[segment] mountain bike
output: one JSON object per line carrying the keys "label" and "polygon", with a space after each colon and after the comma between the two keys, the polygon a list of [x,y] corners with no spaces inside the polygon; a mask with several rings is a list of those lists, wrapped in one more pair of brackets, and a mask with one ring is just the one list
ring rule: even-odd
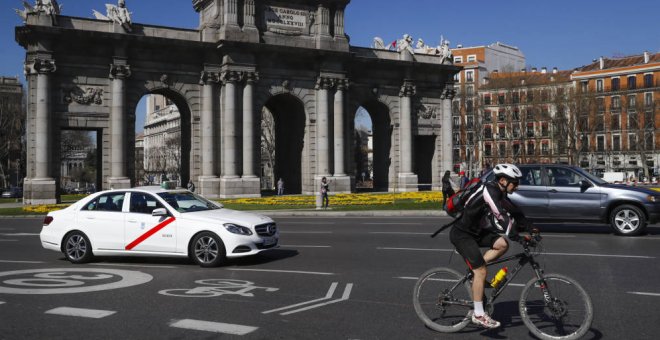
{"label": "mountain bike", "polygon": [[[542,239],[537,231],[518,240],[524,250],[520,253],[489,262],[488,267],[517,260],[517,265],[511,270],[503,282],[493,288],[486,282],[486,287],[492,291],[484,293],[484,308],[491,316],[494,309],[494,302],[509,285],[524,266],[529,264],[535,273],[534,277],[526,283],[520,296],[518,305],[521,318],[527,328],[537,337],[543,339],[578,339],[587,333],[593,320],[593,307],[590,297],[581,285],[573,279],[561,274],[546,274],[535,258]],[[430,269],[420,276],[414,287],[413,301],[415,312],[428,328],[441,332],[456,332],[465,328],[471,321],[473,303],[471,286],[473,275],[472,271],[468,269],[466,274],[462,274],[450,268],[439,267]]]}

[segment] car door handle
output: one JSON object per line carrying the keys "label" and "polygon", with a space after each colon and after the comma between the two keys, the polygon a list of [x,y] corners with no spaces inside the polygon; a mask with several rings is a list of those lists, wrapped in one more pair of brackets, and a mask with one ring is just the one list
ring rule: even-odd
{"label": "car door handle", "polygon": [[88,216],[85,218],[90,219],[94,219],[96,218],[92,216]]}
{"label": "car door handle", "polygon": [[556,193],[559,192],[555,189],[552,189],[548,191],[552,193]]}
{"label": "car door handle", "polygon": [[132,223],[136,223],[138,221],[136,220],[128,220],[128,222]]}

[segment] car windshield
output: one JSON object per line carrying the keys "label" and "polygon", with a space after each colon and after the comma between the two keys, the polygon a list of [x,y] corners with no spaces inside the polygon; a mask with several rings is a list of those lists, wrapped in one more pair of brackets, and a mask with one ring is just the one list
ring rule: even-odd
{"label": "car windshield", "polygon": [[581,168],[576,168],[578,172],[579,172],[586,177],[591,181],[599,185],[605,184],[609,183],[608,182],[596,176]]}
{"label": "car windshield", "polygon": [[165,192],[157,194],[162,198],[173,208],[182,213],[200,211],[212,210],[222,208],[219,205],[191,192],[185,191],[180,192]]}

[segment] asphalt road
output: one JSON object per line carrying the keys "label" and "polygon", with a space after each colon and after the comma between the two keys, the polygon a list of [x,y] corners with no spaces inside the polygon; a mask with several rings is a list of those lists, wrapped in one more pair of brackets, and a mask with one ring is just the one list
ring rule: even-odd
{"label": "asphalt road", "polygon": [[[412,290],[417,277],[431,267],[448,265],[461,271],[465,268],[458,255],[453,255],[446,231],[433,240],[428,235],[448,219],[436,217],[295,217],[276,217],[281,233],[281,247],[256,257],[231,261],[225,267],[204,269],[182,259],[143,258],[101,258],[88,265],[73,265],[64,260],[62,254],[42,249],[38,237],[42,219],[0,219],[0,339],[207,339],[216,338],[279,339],[480,339],[484,337],[522,339],[532,337],[519,318],[516,304],[522,287],[510,285],[495,305],[494,318],[503,322],[500,330],[488,331],[471,326],[459,334],[440,334],[428,329],[417,319],[412,306]],[[582,283],[593,300],[595,317],[587,339],[656,339],[660,331],[657,308],[660,303],[660,273],[658,263],[660,256],[660,226],[653,226],[641,237],[618,237],[602,226],[564,225],[542,225],[545,254],[539,258],[547,273],[557,272],[570,276]],[[531,278],[531,271],[524,271],[513,283],[523,283]],[[516,244],[509,252],[520,249]]]}

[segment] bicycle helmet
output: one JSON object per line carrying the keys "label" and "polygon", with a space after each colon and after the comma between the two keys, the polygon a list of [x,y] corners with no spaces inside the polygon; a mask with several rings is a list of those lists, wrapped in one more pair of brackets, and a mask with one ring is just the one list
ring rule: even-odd
{"label": "bicycle helmet", "polygon": [[497,178],[504,177],[510,180],[514,180],[522,178],[522,174],[519,168],[515,165],[506,163],[498,164],[494,167],[493,173],[494,172]]}

